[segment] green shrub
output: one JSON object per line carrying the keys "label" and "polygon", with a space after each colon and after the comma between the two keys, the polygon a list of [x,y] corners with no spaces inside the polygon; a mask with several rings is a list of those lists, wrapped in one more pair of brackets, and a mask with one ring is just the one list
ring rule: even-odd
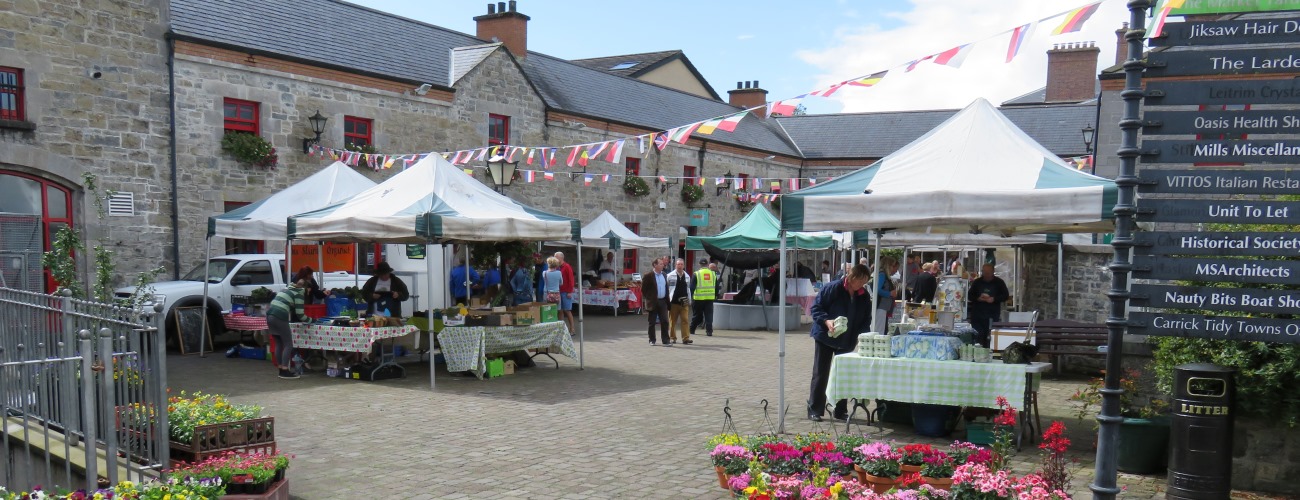
{"label": "green shrub", "polygon": [[1300,420],[1300,395],[1295,388],[1300,386],[1300,345],[1174,337],[1156,338],[1155,360],[1153,364],[1160,390],[1172,394],[1174,368],[1184,363],[1207,362],[1236,369],[1236,412],[1240,415],[1251,416],[1283,421],[1294,427]]}
{"label": "green shrub", "polygon": [[222,149],[230,154],[240,162],[270,169],[275,168],[278,163],[278,156],[275,148],[267,141],[259,136],[243,132],[228,132],[223,137],[221,143]]}

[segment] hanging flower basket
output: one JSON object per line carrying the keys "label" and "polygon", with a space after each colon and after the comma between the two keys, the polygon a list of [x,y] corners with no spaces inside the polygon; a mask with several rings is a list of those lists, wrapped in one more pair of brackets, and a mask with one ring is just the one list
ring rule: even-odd
{"label": "hanging flower basket", "polygon": [[753,207],[755,203],[754,197],[750,193],[743,191],[733,191],[733,196],[736,201],[738,208],[742,211],[747,211]]}
{"label": "hanging flower basket", "polygon": [[228,132],[223,137],[221,143],[222,149],[233,156],[239,162],[269,169],[274,169],[278,163],[278,156],[276,150],[269,142],[257,135],[243,132]]}
{"label": "hanging flower basket", "polygon": [[694,203],[700,201],[704,195],[704,191],[702,187],[696,184],[693,183],[689,184],[684,184],[681,191],[681,198],[684,203]]}
{"label": "hanging flower basket", "polygon": [[649,187],[645,180],[638,176],[630,176],[632,175],[626,177],[626,178],[622,185],[623,190],[630,196],[643,197],[648,195],[650,191]]}

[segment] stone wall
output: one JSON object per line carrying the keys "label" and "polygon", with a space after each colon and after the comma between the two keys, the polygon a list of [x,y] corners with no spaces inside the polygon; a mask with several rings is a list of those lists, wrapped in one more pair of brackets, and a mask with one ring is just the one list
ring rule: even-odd
{"label": "stone wall", "polygon": [[1232,480],[1232,489],[1260,491],[1289,494],[1294,498],[1300,495],[1300,484],[1293,479],[1300,473],[1300,428],[1288,427],[1283,421],[1254,418],[1238,418],[1235,422],[1233,449]]}
{"label": "stone wall", "polygon": [[1063,289],[1062,311],[1057,311],[1057,250],[1055,245],[1036,245],[1023,248],[1023,255],[1026,279],[1025,300],[1026,310],[1040,310],[1040,318],[1059,318],[1092,323],[1104,323],[1108,314],[1109,300],[1106,294],[1110,286],[1110,272],[1107,267],[1112,259],[1112,251],[1110,245],[1066,245],[1064,253],[1064,267],[1063,280],[1060,285]]}
{"label": "stone wall", "polygon": [[[0,0],[0,65],[23,69],[28,120],[35,129],[0,128],[0,170],[14,171],[53,181],[74,191],[73,219],[89,245],[100,244],[116,252],[118,268],[129,273],[170,260],[170,196],[167,53],[163,36],[168,21],[166,0],[126,0],[96,3],[93,8],[74,0]],[[98,176],[100,189],[134,193],[135,216],[110,217],[101,222],[81,186],[86,172]]]}

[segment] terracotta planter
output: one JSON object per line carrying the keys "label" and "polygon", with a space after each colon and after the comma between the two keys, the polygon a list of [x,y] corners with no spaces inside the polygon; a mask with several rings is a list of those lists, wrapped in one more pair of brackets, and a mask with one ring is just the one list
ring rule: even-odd
{"label": "terracotta planter", "polygon": [[855,464],[855,471],[856,471],[860,482],[871,487],[874,493],[883,494],[896,486],[896,479],[873,476],[860,467]]}
{"label": "terracotta planter", "polygon": [[924,477],[923,475],[922,479],[924,483],[929,485],[936,489],[947,491],[949,491],[953,483],[953,478],[938,478]]}
{"label": "terracotta planter", "polygon": [[906,475],[910,473],[915,473],[919,474],[920,470],[921,470],[921,466],[917,465],[908,465],[904,464],[899,466],[902,473],[902,475]]}
{"label": "terracotta planter", "polygon": [[726,490],[730,490],[728,483],[729,478],[722,466],[715,466],[715,471],[717,475],[719,484],[722,489]]}

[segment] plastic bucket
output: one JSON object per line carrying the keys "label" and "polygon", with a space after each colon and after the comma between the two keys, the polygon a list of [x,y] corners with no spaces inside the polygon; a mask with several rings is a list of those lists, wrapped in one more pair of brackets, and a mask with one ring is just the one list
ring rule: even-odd
{"label": "plastic bucket", "polygon": [[317,319],[327,316],[327,306],[324,304],[309,304],[304,306],[305,315],[313,319]]}
{"label": "plastic bucket", "polygon": [[946,437],[952,432],[949,423],[956,412],[956,407],[941,405],[923,404],[917,403],[912,405],[912,416],[914,432],[919,435],[931,437]]}

